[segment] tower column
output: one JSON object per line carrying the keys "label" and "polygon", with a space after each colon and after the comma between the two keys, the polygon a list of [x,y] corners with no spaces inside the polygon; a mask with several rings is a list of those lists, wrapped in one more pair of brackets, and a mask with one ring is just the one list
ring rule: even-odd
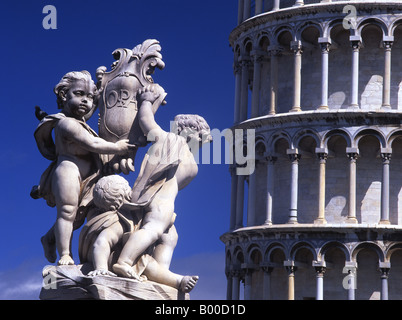
{"label": "tower column", "polygon": [[281,52],[281,48],[276,46],[270,46],[269,48],[268,46],[268,51],[271,58],[270,59],[270,106],[269,115],[273,115],[276,114],[277,103],[278,95],[278,63],[279,55]]}
{"label": "tower column", "polygon": [[244,264],[242,265],[242,269],[244,276],[244,300],[251,300],[252,279],[252,275],[254,271],[254,268],[249,266],[248,264]]}
{"label": "tower column", "polygon": [[293,106],[291,110],[289,111],[293,112],[297,112],[301,111],[301,79],[302,57],[302,48],[301,41],[292,41],[291,44],[291,49],[294,53],[294,68],[293,99]]}
{"label": "tower column", "polygon": [[324,284],[324,274],[326,270],[326,266],[325,261],[313,261],[313,267],[315,268],[316,274],[316,300],[323,300]]}
{"label": "tower column", "polygon": [[329,52],[331,44],[331,40],[328,38],[319,38],[318,41],[321,47],[322,57],[321,83],[321,104],[318,109],[323,110],[328,110],[328,82]]}
{"label": "tower column", "polygon": [[298,166],[301,155],[299,154],[297,149],[287,149],[287,153],[291,162],[291,177],[290,200],[290,208],[288,224],[294,224],[298,223],[297,219],[298,203]]}
{"label": "tower column", "polygon": [[230,271],[226,271],[227,283],[227,288],[226,299],[229,300],[227,301],[232,300],[233,286],[233,273]]}
{"label": "tower column", "polygon": [[294,261],[284,261],[284,265],[288,273],[288,300],[294,300],[295,298],[294,283],[295,273],[297,269],[298,268],[294,265]]}
{"label": "tower column", "polygon": [[248,111],[248,96],[249,74],[249,67],[250,61],[248,57],[242,59],[241,64],[242,71],[241,72],[241,94],[240,113],[240,117],[239,121],[243,121],[247,119]]}
{"label": "tower column", "polygon": [[322,148],[316,148],[316,153],[318,157],[319,161],[319,181],[318,204],[318,216],[316,220],[313,222],[316,224],[326,224],[325,213],[325,202],[326,180],[326,163],[328,156],[328,152],[326,149]]}
{"label": "tower column", "polygon": [[239,270],[233,270],[232,273],[232,300],[239,300],[240,296],[240,289],[241,271]]}
{"label": "tower column", "polygon": [[260,95],[261,71],[262,64],[263,58],[262,53],[254,51],[252,55],[254,62],[253,84],[251,108],[251,118],[257,117],[259,114]]}
{"label": "tower column", "polygon": [[345,263],[345,266],[342,272],[347,274],[342,283],[344,289],[348,290],[348,300],[355,300],[356,281],[356,277],[357,263],[352,261],[350,261]]}
{"label": "tower column", "polygon": [[349,202],[348,200],[349,207],[348,216],[346,222],[348,223],[352,223],[356,224],[357,223],[356,212],[356,164],[358,156],[359,153],[357,148],[347,148],[347,155],[349,159]]}
{"label": "tower column", "polygon": [[244,0],[239,0],[238,3],[238,25],[242,23],[243,19],[244,11]]}
{"label": "tower column", "polygon": [[238,177],[236,173],[236,166],[232,165],[229,169],[231,176],[231,201],[230,228],[229,226],[230,231],[235,229],[236,225],[236,217],[237,203],[236,196],[237,198],[238,181]]}
{"label": "tower column", "polygon": [[393,42],[393,36],[391,37],[386,37],[383,42],[383,46],[385,51],[384,70],[383,85],[383,99],[382,108],[385,109],[391,109],[390,99],[391,89],[391,53]]}
{"label": "tower column", "polygon": [[273,268],[268,266],[263,266],[262,269],[264,271],[263,280],[263,300],[270,300],[271,298],[270,287],[271,289],[271,274],[273,270]]}
{"label": "tower column", "polygon": [[389,217],[389,200],[390,184],[389,167],[392,153],[392,149],[381,149],[381,155],[383,166],[382,172],[381,195],[381,215],[380,224],[390,224]]}
{"label": "tower column", "polygon": [[243,216],[244,196],[244,184],[245,176],[241,175],[237,175],[237,186],[236,207],[236,220],[235,229],[237,229],[243,227]]}
{"label": "tower column", "polygon": [[[254,172],[248,176],[248,192],[247,213],[247,226],[253,226],[255,223],[255,205],[256,185],[256,171],[258,170],[254,170]],[[257,167],[257,162],[256,165]]]}
{"label": "tower column", "polygon": [[273,204],[274,182],[274,165],[277,159],[276,157],[268,156],[267,158],[266,156],[267,162],[267,207],[265,224],[268,225],[272,225],[272,214]]}
{"label": "tower column", "polygon": [[261,13],[262,13],[263,9],[263,0],[255,0],[255,15],[257,15]]}
{"label": "tower column", "polygon": [[250,18],[251,14],[251,0],[244,0],[243,18],[243,21],[248,20],[246,19]]}
{"label": "tower column", "polygon": [[274,3],[272,11],[276,11],[280,9],[280,0],[274,0]]}
{"label": "tower column", "polygon": [[234,118],[234,123],[238,123],[240,121],[241,113],[241,97],[242,91],[241,87],[242,81],[242,70],[241,63],[236,62],[234,66],[235,82],[235,97]]}
{"label": "tower column", "polygon": [[380,262],[379,265],[379,269],[381,273],[381,300],[388,300],[388,276],[390,269],[390,263],[388,262]]}
{"label": "tower column", "polygon": [[351,99],[350,108],[354,109],[359,108],[358,96],[359,78],[359,53],[361,46],[361,40],[360,36],[350,36],[350,38],[352,49],[352,72]]}

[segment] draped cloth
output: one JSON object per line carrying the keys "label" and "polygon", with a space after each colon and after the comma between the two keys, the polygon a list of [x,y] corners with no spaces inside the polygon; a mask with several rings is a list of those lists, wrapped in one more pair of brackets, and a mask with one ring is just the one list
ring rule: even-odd
{"label": "draped cloth", "polygon": [[[58,155],[56,146],[53,140],[52,133],[53,129],[57,126],[58,122],[67,117],[62,113],[56,113],[58,114],[49,115],[42,119],[34,133],[34,136],[40,153],[48,160],[52,161],[48,168],[44,172],[41,177],[36,196],[38,198],[44,198],[50,207],[55,207],[56,205],[55,198],[52,189],[52,178],[57,165],[57,159]],[[102,162],[100,155],[93,153],[93,164],[91,174],[81,182],[81,190],[79,198],[79,208],[76,219],[83,220],[84,208],[87,207],[92,200],[92,193],[94,185],[100,177]],[[88,126],[85,122],[77,120],[78,123],[88,132],[95,137],[98,137],[97,133]]]}
{"label": "draped cloth", "polygon": [[178,167],[182,160],[181,154],[183,149],[183,146],[187,144],[184,138],[173,133],[167,133],[163,143],[154,143],[147,152],[142,163],[139,175],[132,189],[132,197],[131,201],[141,206],[147,206],[159,190],[163,187],[164,183],[174,176]]}
{"label": "draped cloth", "polygon": [[[167,133],[163,143],[152,145],[143,159],[139,175],[132,189],[132,202],[127,204],[125,209],[121,208],[117,210],[113,211],[102,212],[98,209],[89,213],[87,217],[88,221],[80,233],[79,246],[79,254],[81,263],[91,260],[89,255],[97,238],[103,230],[109,228],[116,223],[120,223],[123,228],[123,237],[115,247],[111,248],[112,254],[109,260],[109,269],[117,258],[130,235],[140,228],[144,211],[164,184],[173,177],[182,158],[181,154],[182,148],[186,143],[184,138],[172,133]],[[152,256],[155,245],[153,243],[137,260],[132,267],[135,273],[143,279],[147,279],[143,274]],[[173,214],[171,225],[168,228],[173,224],[177,214]]]}

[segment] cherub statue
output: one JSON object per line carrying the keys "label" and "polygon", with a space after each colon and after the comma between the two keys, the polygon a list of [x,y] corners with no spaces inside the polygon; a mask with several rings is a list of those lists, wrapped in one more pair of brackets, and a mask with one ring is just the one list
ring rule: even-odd
{"label": "cherub statue", "polygon": [[[96,208],[88,213],[88,221],[80,233],[80,243],[79,250],[81,262],[92,262],[94,269],[87,275],[92,276],[104,275],[117,276],[110,269],[114,256],[119,254],[126,237],[136,232],[141,224],[142,214],[141,207],[135,207],[130,203],[131,189],[126,179],[117,175],[112,175],[101,178],[96,184],[94,190],[94,203]],[[139,281],[147,279],[170,286],[187,293],[193,289],[198,279],[198,276],[184,276],[171,272],[165,264],[170,262],[174,248],[177,242],[177,235],[173,225],[165,234],[156,245],[149,248],[144,252],[132,268],[140,275]]]}
{"label": "cherub statue", "polygon": [[[97,93],[96,87],[88,71],[68,72],[56,86],[54,91],[57,96],[58,107],[62,112],[44,117],[38,126],[34,134],[39,150],[44,157],[52,161],[51,165],[42,175],[39,186],[35,186],[30,194],[34,198],[44,198],[51,207],[57,206],[57,216],[55,224],[41,240],[45,250],[45,255],[51,263],[56,260],[55,251],[56,247],[60,257],[58,265],[70,265],[75,264],[71,256],[70,248],[75,219],[79,218],[77,214],[80,208],[86,206],[92,198],[92,188],[100,177],[102,167],[101,154],[126,154],[136,146],[128,144],[128,140],[122,140],[112,143],[100,138],[85,122],[95,110],[94,99]],[[54,142],[52,136],[52,130],[54,134]]]}
{"label": "cherub statue", "polygon": [[131,234],[124,247],[117,262],[113,267],[114,272],[124,277],[140,279],[139,275],[134,267],[144,251],[159,240],[172,226],[175,219],[174,204],[178,191],[188,185],[196,175],[198,171],[198,166],[187,144],[195,140],[200,144],[211,141],[210,128],[204,119],[197,115],[180,115],[175,118],[177,133],[163,131],[155,121],[151,106],[161,95],[165,95],[164,90],[158,85],[154,84],[139,90],[137,100],[139,104],[138,114],[139,124],[144,133],[153,143],[144,158],[139,175],[134,185],[131,200],[135,204],[143,207],[144,212],[140,229]]}

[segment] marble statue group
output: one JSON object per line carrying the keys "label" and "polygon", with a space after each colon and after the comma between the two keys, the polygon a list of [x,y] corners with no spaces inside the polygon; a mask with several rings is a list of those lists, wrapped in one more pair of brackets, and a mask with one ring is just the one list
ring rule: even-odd
{"label": "marble statue group", "polygon": [[[90,277],[106,276],[127,278],[142,281],[148,280],[175,288],[182,292],[190,292],[199,277],[176,274],[170,270],[171,259],[178,240],[175,224],[176,214],[174,210],[176,196],[197,174],[198,168],[189,145],[195,142],[200,145],[211,141],[210,128],[202,116],[181,114],[174,118],[174,129],[169,132],[162,129],[155,120],[154,116],[160,106],[166,104],[164,88],[153,82],[152,75],[155,69],[164,69],[159,41],[147,40],[133,49],[118,49],[113,54],[115,61],[108,72],[106,67],[99,67],[96,72],[97,84],[92,80],[89,71],[68,72],[54,88],[60,112],[50,115],[38,109],[36,114],[40,122],[34,134],[39,151],[51,163],[41,176],[39,184],[32,189],[31,197],[45,199],[48,205],[57,209],[57,216],[53,225],[41,240],[47,260],[60,266],[74,265],[71,249],[73,232],[82,226],[79,236],[79,258],[81,264],[87,263],[91,265]],[[148,147],[133,187],[123,176],[135,172],[134,161],[138,148]],[[99,112],[99,133],[95,132],[86,122],[97,108]]]}

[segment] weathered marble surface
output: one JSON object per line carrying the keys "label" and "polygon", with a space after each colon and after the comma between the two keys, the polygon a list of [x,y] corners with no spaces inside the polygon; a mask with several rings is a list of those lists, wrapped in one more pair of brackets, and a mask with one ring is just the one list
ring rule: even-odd
{"label": "weathered marble surface", "polygon": [[109,276],[101,276],[91,277],[86,274],[93,268],[90,264],[82,265],[56,266],[46,266],[43,271],[44,283],[40,295],[40,300],[190,300],[189,294],[185,294],[171,287],[150,281],[145,281],[141,282],[133,279]]}

